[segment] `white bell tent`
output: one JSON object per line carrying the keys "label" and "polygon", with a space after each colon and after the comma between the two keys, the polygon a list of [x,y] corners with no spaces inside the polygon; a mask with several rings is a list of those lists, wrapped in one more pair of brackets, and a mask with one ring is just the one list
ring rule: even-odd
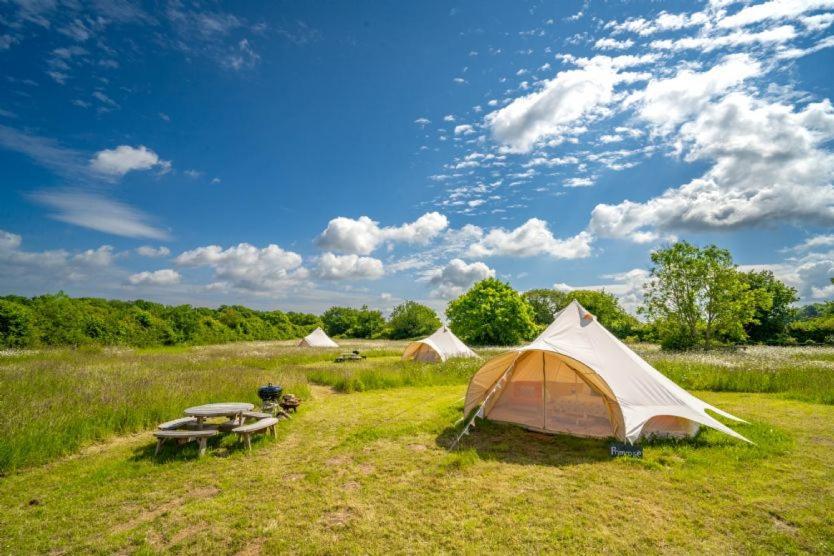
{"label": "white bell tent", "polygon": [[300,347],[319,347],[328,348],[339,347],[339,345],[334,341],[319,327],[301,340],[296,344]]}
{"label": "white bell tent", "polygon": [[706,409],[737,422],[745,422],[693,396],[655,369],[607,330],[577,302],[574,301],[556,315],[554,322],[529,345],[515,349],[489,360],[471,379],[466,396],[465,415],[477,410],[461,435],[465,433],[477,417],[518,424],[533,430],[601,438],[612,437],[631,443],[651,435],[680,437],[694,435],[703,424],[742,440],[749,441],[708,414]]}
{"label": "white bell tent", "polygon": [[467,346],[445,325],[428,337],[409,344],[403,354],[402,359],[411,359],[426,362],[444,362],[449,359],[459,357],[466,358],[479,357]]}

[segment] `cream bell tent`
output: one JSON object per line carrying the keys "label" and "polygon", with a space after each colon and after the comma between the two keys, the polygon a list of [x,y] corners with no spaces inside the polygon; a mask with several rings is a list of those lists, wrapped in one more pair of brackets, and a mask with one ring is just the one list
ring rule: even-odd
{"label": "cream bell tent", "polygon": [[410,343],[403,354],[402,359],[413,359],[418,361],[431,362],[444,362],[448,359],[458,357],[469,358],[478,356],[446,327],[442,326],[438,330],[428,337],[424,339]]}
{"label": "cream bell tent", "polygon": [[296,344],[300,347],[339,347],[337,343],[332,340],[321,328],[316,328],[315,330],[301,340]]}
{"label": "cream bell tent", "polygon": [[655,369],[614,336],[577,302],[573,302],[557,314],[553,323],[532,343],[489,360],[471,379],[465,401],[465,414],[476,411],[461,437],[477,417],[518,424],[533,430],[589,437],[612,437],[631,443],[644,436],[692,436],[703,424],[742,440],[746,439],[708,414],[706,409],[734,421],[743,421],[694,397]]}

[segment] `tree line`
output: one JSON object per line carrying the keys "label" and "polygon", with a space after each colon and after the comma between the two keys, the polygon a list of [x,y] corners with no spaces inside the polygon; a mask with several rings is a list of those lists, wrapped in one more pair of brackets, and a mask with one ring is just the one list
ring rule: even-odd
{"label": "tree line", "polygon": [[[644,289],[644,300],[638,311],[642,321],[624,310],[615,295],[605,291],[536,289],[521,293],[502,281],[491,277],[477,283],[467,292],[449,303],[445,312],[450,328],[464,341],[473,345],[515,345],[532,339],[551,323],[556,313],[576,299],[616,336],[624,340],[660,343],[666,349],[680,350],[740,343],[760,343],[781,345],[834,344],[834,301],[795,307],[797,292],[767,271],[740,271],[728,251],[714,246],[698,247],[683,241],[651,253],[653,268]],[[187,305],[171,306],[141,300],[126,301],[71,297],[60,293],[32,297],[0,296],[0,346],[16,348],[50,346],[113,345],[138,346],[195,345],[247,340],[284,340],[300,338],[319,326],[334,337],[407,339],[428,336],[442,324],[433,308],[409,300],[397,306],[386,320],[381,311],[368,308],[332,307],[320,315],[296,312],[260,311],[237,305],[208,308]]]}

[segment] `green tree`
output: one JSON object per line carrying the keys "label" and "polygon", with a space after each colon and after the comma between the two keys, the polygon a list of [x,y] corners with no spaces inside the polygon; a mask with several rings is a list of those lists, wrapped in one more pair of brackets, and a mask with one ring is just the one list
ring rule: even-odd
{"label": "green tree", "polygon": [[568,297],[568,293],[553,289],[532,289],[523,294],[524,297],[532,307],[534,321],[541,326],[546,326],[553,322],[555,314],[566,306],[571,301]]}
{"label": "green tree", "polygon": [[702,249],[684,241],[651,253],[651,260],[655,264],[645,288],[642,312],[649,317],[657,320],[662,344],[666,348],[684,349],[693,347],[702,339],[705,348],[709,348],[716,337],[731,341],[746,340],[744,326],[754,320],[757,309],[770,303],[769,296],[761,290],[751,291],[747,282],[736,268],[728,251],[712,245]]}
{"label": "green tree", "polygon": [[604,291],[586,290],[575,290],[568,292],[544,289],[536,289],[525,292],[524,296],[534,309],[534,318],[537,324],[547,326],[553,321],[556,314],[574,300],[578,301],[583,307],[596,316],[599,322],[618,337],[623,338],[634,334],[640,327],[639,321],[633,316],[629,314],[621,307],[617,298],[612,294]]}
{"label": "green tree", "polygon": [[325,332],[332,336],[338,335],[355,338],[371,338],[382,330],[385,324],[384,318],[381,312],[377,310],[371,310],[366,305],[359,309],[344,307],[332,307],[323,314],[321,319]]}
{"label": "green tree", "polygon": [[25,305],[4,299],[0,299],[0,346],[18,348],[32,346],[33,338],[32,318],[30,311]]}
{"label": "green tree", "polygon": [[349,336],[357,338],[372,338],[382,331],[385,325],[385,319],[381,312],[382,311],[369,309],[367,306],[363,306],[357,313],[356,325],[348,332]]}
{"label": "green tree", "polygon": [[639,321],[623,309],[615,295],[604,291],[584,290],[574,290],[567,294],[569,301],[576,300],[587,310],[595,316],[599,322],[620,339],[634,334],[639,328]]}
{"label": "green tree", "polygon": [[358,321],[357,309],[347,307],[341,307],[335,306],[326,310],[321,316],[321,322],[326,333],[331,336],[346,335],[348,331],[355,327]]}
{"label": "green tree", "polygon": [[529,339],[535,334],[537,328],[533,319],[533,309],[524,297],[507,284],[494,278],[488,278],[477,283],[467,292],[455,300],[450,302],[446,311],[452,331],[466,342],[478,345],[513,345]]}
{"label": "green tree", "polygon": [[751,291],[762,290],[770,297],[771,302],[769,306],[761,305],[757,309],[753,320],[745,325],[745,331],[750,341],[758,343],[783,343],[786,337],[788,323],[793,319],[794,311],[791,307],[799,298],[795,289],[786,285],[775,277],[771,271],[752,271],[742,274]]}
{"label": "green tree", "polygon": [[413,338],[430,334],[440,327],[441,323],[435,311],[431,308],[413,301],[407,301],[394,308],[388,322],[386,334],[391,339]]}

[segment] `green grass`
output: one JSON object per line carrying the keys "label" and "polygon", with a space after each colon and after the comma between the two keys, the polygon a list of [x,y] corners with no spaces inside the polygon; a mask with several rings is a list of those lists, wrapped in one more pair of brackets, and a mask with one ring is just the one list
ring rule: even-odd
{"label": "green grass", "polygon": [[308,366],[307,378],[312,382],[333,387],[338,392],[347,393],[390,388],[460,384],[467,384],[471,377],[484,362],[480,359],[453,359],[440,364],[421,363],[410,361],[402,361],[399,356],[389,357],[346,363],[341,366],[325,365],[321,364]]}
{"label": "green grass", "polygon": [[[234,400],[257,402],[256,387],[270,380],[305,398],[309,383],[329,386],[343,393],[402,387],[464,385],[484,360],[503,351],[497,347],[478,350],[485,359],[455,360],[437,365],[400,361],[400,356],[407,342],[373,341],[346,341],[341,350],[313,350],[294,348],[292,342],[252,342],[210,346],[137,349],[113,348],[51,349],[0,354],[0,469],[5,474],[22,467],[41,464],[107,438],[152,428],[156,423],[176,417],[187,406],[215,401]],[[834,404],[834,350],[827,348],[753,348],[736,352],[669,354],[643,344],[636,348],[663,372],[687,389],[720,391],[774,393],[801,400]],[[360,362],[332,363],[336,354],[358,348],[369,358]]]}
{"label": "green grass", "polygon": [[830,553],[834,548],[834,468],[829,464],[834,434],[834,407],[757,394],[695,392],[706,400],[752,421],[736,429],[758,443],[753,447],[708,430],[689,442],[648,444],[642,460],[610,459],[604,441],[531,433],[513,426],[482,422],[454,453],[445,449],[456,430],[452,425],[460,415],[463,385],[383,389],[343,396],[317,386],[295,419],[281,423],[279,439],[259,437],[250,456],[228,439],[213,443],[207,457],[197,460],[193,448],[170,448],[154,459],[150,433],[119,438],[74,456],[1,479],[0,553],[16,554],[60,552],[101,554],[120,553],[246,554],[267,553],[482,553],[516,551],[553,553]]}
{"label": "green grass", "polygon": [[[0,486],[0,553],[274,553],[506,552],[510,546],[529,552],[830,553],[834,550],[834,468],[834,404],[834,396],[832,348],[753,348],[736,352],[668,354],[646,345],[637,349],[657,367],[703,399],[752,422],[748,425],[729,424],[756,443],[752,447],[709,429],[686,441],[648,441],[643,460],[609,459],[605,441],[531,433],[514,426],[483,422],[453,452],[446,450],[459,429],[466,383],[483,360],[457,360],[436,366],[399,360],[405,342],[345,342],[343,350],[359,349],[370,358],[362,362],[332,363],[339,350],[298,350],[286,341],[182,348],[50,350],[0,354]],[[250,456],[230,437],[212,439],[208,456],[197,460],[195,446],[168,447],[156,458],[150,428],[192,404],[236,400],[257,402],[256,388],[269,380],[305,398],[299,415],[280,424],[278,440],[259,437]],[[488,358],[501,350],[478,350]]]}

